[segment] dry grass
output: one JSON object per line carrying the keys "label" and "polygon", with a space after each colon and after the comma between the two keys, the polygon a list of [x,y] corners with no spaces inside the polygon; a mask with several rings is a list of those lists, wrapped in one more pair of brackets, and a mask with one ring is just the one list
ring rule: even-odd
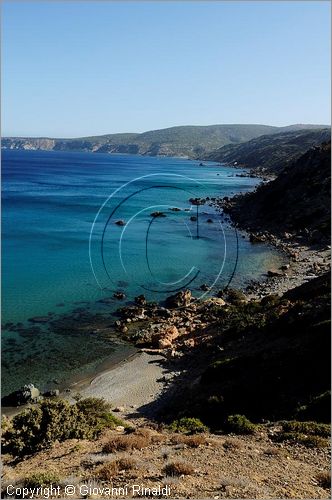
{"label": "dry grass", "polygon": [[134,434],[125,435],[115,436],[109,439],[107,443],[104,444],[103,449],[103,453],[113,453],[117,451],[127,451],[137,449],[135,450],[140,450],[146,447],[150,444],[150,440],[146,437]]}
{"label": "dry grass", "polygon": [[206,437],[196,434],[198,435],[186,435],[176,434],[172,436],[172,443],[177,444],[183,444],[191,448],[197,448],[200,446],[207,445],[208,443]]}
{"label": "dry grass", "polygon": [[188,463],[178,461],[176,462],[171,462],[167,464],[164,468],[164,472],[166,476],[175,477],[173,476],[192,475],[194,472],[194,468]]}
{"label": "dry grass", "polygon": [[316,478],[317,479],[319,486],[321,486],[322,488],[329,489],[331,486],[331,472],[329,471],[325,471],[320,473],[316,476]]}
{"label": "dry grass", "polygon": [[241,449],[243,446],[241,440],[239,439],[233,438],[235,439],[226,439],[223,444],[223,447],[227,450],[234,450]]}

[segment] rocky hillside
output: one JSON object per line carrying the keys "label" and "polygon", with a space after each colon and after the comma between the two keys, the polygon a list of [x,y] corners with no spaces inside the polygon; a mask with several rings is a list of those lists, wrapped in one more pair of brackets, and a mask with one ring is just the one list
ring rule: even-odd
{"label": "rocky hillside", "polygon": [[322,143],[322,142],[330,140],[331,132],[330,128],[315,130],[295,130],[274,134],[264,135],[253,139],[247,142],[239,144],[232,144],[226,145],[207,155],[206,159],[218,161],[240,167],[246,167],[251,169],[257,173],[267,174],[277,174],[297,159],[309,149]]}
{"label": "rocky hillside", "polygon": [[230,144],[238,144],[266,134],[274,134],[291,130],[300,130],[304,128],[316,128],[316,125],[293,125],[286,127],[276,127],[264,125],[252,125],[222,125],[200,126],[182,126],[150,131],[139,134],[134,133],[112,134],[72,139],[13,137],[2,139],[2,148],[9,149],[83,151],[110,153],[123,153],[147,155],[179,156],[195,158],[201,158],[217,148]]}
{"label": "rocky hillside", "polygon": [[331,199],[330,191],[331,167],[331,141],[309,150],[295,162],[289,166],[274,180],[266,184],[260,185],[255,192],[229,199],[224,199],[224,208],[239,225],[252,231],[267,231],[280,236],[294,236],[312,244],[329,244],[330,236],[331,211],[330,207]]}

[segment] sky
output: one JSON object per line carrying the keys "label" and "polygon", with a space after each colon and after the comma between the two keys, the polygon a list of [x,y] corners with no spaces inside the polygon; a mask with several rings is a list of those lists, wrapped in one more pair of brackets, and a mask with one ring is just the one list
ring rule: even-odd
{"label": "sky", "polygon": [[189,1],[177,2],[47,1],[23,2],[5,0],[2,6],[2,136],[76,137],[121,132],[139,132],[179,125],[203,125],[227,123],[256,123],[282,126],[294,123],[330,124],[330,3],[322,1]]}

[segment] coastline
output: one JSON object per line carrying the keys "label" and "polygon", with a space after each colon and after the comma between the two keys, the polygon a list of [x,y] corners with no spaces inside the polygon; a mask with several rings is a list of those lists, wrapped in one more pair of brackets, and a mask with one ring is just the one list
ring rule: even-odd
{"label": "coastline", "polygon": [[[153,417],[160,405],[160,398],[165,388],[169,389],[172,379],[177,373],[169,362],[165,358],[165,354],[147,353],[138,349],[135,353],[115,362],[106,363],[101,366],[93,373],[78,379],[61,388],[60,395],[72,401],[77,392],[83,397],[102,397],[111,403],[113,408],[120,409],[119,414],[124,417],[137,418],[148,416]],[[281,294],[315,277],[328,267],[330,250],[314,250],[297,242],[273,237],[264,242],[275,247],[290,259],[287,269],[283,271],[277,269],[275,274],[248,285],[245,292],[249,299],[259,298],[269,294]],[[18,413],[23,407],[13,408],[6,408],[4,414],[11,414]],[[217,209],[221,207],[221,199],[218,199],[215,205]],[[153,323],[153,319],[147,319],[148,327]],[[205,326],[201,320],[197,331]],[[194,314],[191,321],[196,320],[198,316]],[[230,224],[237,224],[231,217]],[[250,235],[249,231],[242,230],[246,235]],[[188,338],[188,342],[194,342],[193,338]],[[318,266],[317,271],[313,271],[314,266]],[[188,344],[189,350],[192,345]]]}

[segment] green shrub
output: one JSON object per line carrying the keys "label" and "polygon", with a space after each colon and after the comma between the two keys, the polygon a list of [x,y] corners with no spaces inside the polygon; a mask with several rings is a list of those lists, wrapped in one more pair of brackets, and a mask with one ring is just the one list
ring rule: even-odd
{"label": "green shrub", "polygon": [[311,448],[325,448],[329,446],[329,440],[320,436],[312,435],[307,435],[302,433],[296,432],[281,432],[277,437],[278,440],[283,441],[287,441],[305,446]]}
{"label": "green shrub", "polygon": [[331,391],[327,391],[311,399],[307,404],[302,406],[298,409],[297,416],[300,420],[313,420],[321,422],[330,422],[331,397]]}
{"label": "green shrub", "polygon": [[330,437],[331,433],[331,429],[329,424],[320,423],[308,421],[309,422],[291,421],[282,422],[282,427],[284,432],[288,433],[293,432],[324,437],[326,438]]}
{"label": "green shrub", "polygon": [[117,425],[122,425],[122,421],[113,416],[109,411],[110,405],[103,400],[98,398],[88,398],[80,400],[72,405],[68,401],[60,399],[56,400],[45,400],[35,407],[27,409],[15,416],[12,420],[11,425],[3,434],[3,450],[15,456],[22,456],[34,453],[42,449],[48,448],[56,441],[62,441],[73,438],[80,439],[94,439],[106,427],[114,428]]}
{"label": "green shrub", "polygon": [[60,482],[60,477],[53,473],[49,472],[40,472],[42,473],[37,473],[30,476],[24,480],[24,486],[27,488],[31,488],[31,489],[39,487],[52,485],[56,484]]}
{"label": "green shrub", "polygon": [[177,432],[189,434],[194,434],[198,433],[207,432],[208,428],[197,418],[192,418],[184,417],[180,419],[175,420],[170,424],[169,429],[174,432]]}
{"label": "green shrub", "polygon": [[252,434],[254,433],[256,429],[256,425],[254,424],[248,419],[243,415],[235,414],[237,415],[231,415],[227,418],[225,427],[227,431],[232,433],[239,434]]}

